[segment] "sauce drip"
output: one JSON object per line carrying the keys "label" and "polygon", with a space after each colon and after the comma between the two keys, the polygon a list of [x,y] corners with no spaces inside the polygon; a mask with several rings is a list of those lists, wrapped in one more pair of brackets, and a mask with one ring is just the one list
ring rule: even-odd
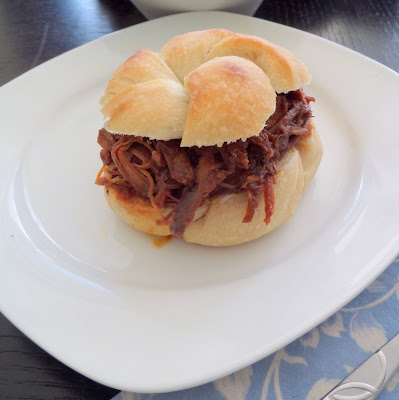
{"label": "sauce drip", "polygon": [[161,248],[171,241],[173,238],[173,236],[159,236],[151,235],[153,244],[157,248]]}

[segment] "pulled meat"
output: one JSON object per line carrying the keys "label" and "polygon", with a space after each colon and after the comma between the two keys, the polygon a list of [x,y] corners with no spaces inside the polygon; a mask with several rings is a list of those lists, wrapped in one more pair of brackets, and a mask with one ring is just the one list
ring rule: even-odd
{"label": "pulled meat", "polygon": [[125,198],[138,195],[149,200],[154,208],[168,207],[173,210],[165,217],[160,217],[159,224],[170,224],[173,236],[178,237],[182,236],[186,228],[193,220],[197,209],[205,202],[220,196],[245,190],[248,196],[247,208],[242,223],[250,223],[264,194],[265,224],[269,224],[274,208],[274,186],[276,174],[276,162],[281,159],[285,152],[308,134],[311,116],[310,102],[315,100],[305,95],[301,89],[286,94],[277,94],[275,113],[269,118],[260,134],[244,141],[240,140],[222,146],[192,147],[180,147],[180,140],[161,141],[141,137],[112,134],[103,128],[99,131],[98,142],[102,148],[100,155],[104,165],[104,174],[96,180],[97,184],[116,187]]}

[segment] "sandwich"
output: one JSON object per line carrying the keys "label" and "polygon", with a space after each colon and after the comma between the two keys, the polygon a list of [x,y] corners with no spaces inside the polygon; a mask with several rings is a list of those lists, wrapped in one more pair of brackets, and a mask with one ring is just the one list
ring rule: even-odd
{"label": "sandwich", "polygon": [[311,76],[304,64],[289,51],[259,37],[235,33],[222,29],[210,29],[176,36],[164,45],[159,53],[148,50],[139,50],[117,69],[109,81],[100,102],[105,120],[104,127],[99,131],[98,140],[103,165],[95,182],[103,186],[107,202],[111,209],[128,224],[141,231],[160,236],[172,235],[188,242],[211,246],[229,246],[251,241],[272,231],[286,221],[295,213],[303,192],[317,171],[322,155],[321,141],[313,123],[311,104],[316,99],[305,94],[303,87],[310,82]]}

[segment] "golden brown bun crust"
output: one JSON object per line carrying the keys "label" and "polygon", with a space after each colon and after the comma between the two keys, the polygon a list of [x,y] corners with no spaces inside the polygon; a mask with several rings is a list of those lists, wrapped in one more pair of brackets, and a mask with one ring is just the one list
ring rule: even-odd
{"label": "golden brown bun crust", "polygon": [[203,63],[205,62],[206,56],[213,47],[219,42],[225,38],[234,35],[233,32],[223,29],[216,29],[191,32],[174,37],[161,48],[160,55],[174,72],[181,82],[182,82],[187,75]]}
{"label": "golden brown bun crust", "polygon": [[[104,187],[104,193],[108,204],[113,211],[125,222],[136,229],[154,235],[165,236],[172,235],[169,226],[165,225],[157,225],[156,221],[161,219],[162,217],[149,203],[148,201],[138,196],[128,198],[121,196],[118,190],[113,187]],[[167,216],[168,210],[164,208],[161,212],[163,216]]]}
{"label": "golden brown bun crust", "polygon": [[293,90],[296,90],[309,83],[311,79],[310,73],[303,63],[299,60],[288,50],[261,38],[249,35],[239,34],[234,34],[218,42],[206,56],[206,60],[231,55],[235,55],[250,60],[261,68],[269,78],[274,89],[278,93],[286,93]]}
{"label": "golden brown bun crust", "polygon": [[119,67],[112,77],[101,100],[103,106],[102,111],[106,120],[105,127],[115,133],[139,136],[162,140],[181,139],[181,146],[203,146],[220,145],[259,134],[275,107],[275,92],[286,92],[297,89],[310,82],[310,73],[302,63],[287,50],[258,37],[234,33],[224,29],[211,29],[203,31],[191,32],[174,38],[164,45],[159,54],[146,50],[140,50]]}
{"label": "golden brown bun crust", "polygon": [[[104,192],[107,202],[111,209],[128,224],[136,229],[140,230],[147,233],[159,236],[166,236],[171,235],[170,225],[165,225],[157,224],[157,221],[159,221],[168,214],[172,210],[169,208],[162,208],[158,210],[154,209],[150,204],[149,201],[139,196],[133,196],[129,198],[123,196],[118,190],[113,187],[105,187]],[[209,208],[209,204],[204,204],[195,213],[194,221],[195,221],[203,217]]]}
{"label": "golden brown bun crust", "polygon": [[128,87],[156,79],[168,79],[179,82],[176,76],[157,53],[145,49],[141,49],[123,63],[115,72],[109,81],[105,91],[105,95],[100,99],[100,103],[104,105],[113,97]]}
{"label": "golden brown bun crust", "polygon": [[[157,79],[128,87],[113,97],[103,108],[103,114],[109,117],[104,127],[110,132],[128,135],[143,136],[153,139],[166,140],[177,139],[181,137],[186,121],[188,109],[188,97],[186,92],[180,83],[171,80],[163,79]],[[151,100],[150,105],[148,100],[150,97]]]}
{"label": "golden brown bun crust", "polygon": [[[181,143],[182,147],[222,145],[226,142],[236,141],[240,139],[244,140],[262,131],[266,120],[274,113],[276,105],[276,95],[268,78],[259,67],[247,60],[239,57],[229,56],[214,59],[203,64],[187,75],[184,81],[190,100],[188,115],[185,127],[185,131]],[[213,109],[209,113],[209,107]]]}
{"label": "golden brown bun crust", "polygon": [[[274,186],[275,198],[275,208],[269,224],[264,223],[265,214],[262,199],[251,223],[242,223],[247,204],[247,196],[245,192],[220,197],[203,206],[196,214],[195,220],[186,229],[182,239],[188,242],[211,246],[231,246],[253,240],[270,232],[286,221],[295,213],[304,189],[316,172],[322,156],[322,147],[318,132],[312,127],[312,131],[309,137],[298,146],[287,152],[278,165],[277,181]],[[156,225],[156,221],[160,219],[158,212],[152,208],[149,202],[138,197],[132,201],[125,200],[119,196],[117,191],[111,188],[105,188],[105,195],[110,206],[125,222],[135,228],[148,233],[162,236],[171,235],[169,226]],[[163,209],[161,214],[165,215],[171,210]]]}

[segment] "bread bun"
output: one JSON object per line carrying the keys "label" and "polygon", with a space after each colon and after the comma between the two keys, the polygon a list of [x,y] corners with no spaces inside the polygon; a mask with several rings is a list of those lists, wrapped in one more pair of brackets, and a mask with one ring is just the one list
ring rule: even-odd
{"label": "bread bun", "polygon": [[263,70],[268,77],[274,89],[278,93],[285,93],[302,87],[310,82],[311,76],[307,69],[291,52],[286,49],[260,38],[249,35],[238,34],[234,34],[222,40],[215,45],[206,56],[204,60],[210,60],[216,57],[221,57],[233,55],[250,60]]}
{"label": "bread bun", "polygon": [[[147,50],[140,50],[117,69],[109,82],[101,101],[106,129],[112,133],[145,137],[158,140],[181,139],[180,146],[185,147],[218,146],[259,135],[276,108],[276,93],[285,93],[296,90],[310,82],[310,74],[306,67],[289,51],[258,37],[234,33],[223,29],[211,29],[203,31],[192,32],[173,38],[157,53]],[[311,122],[308,136],[289,149],[277,164],[276,184],[274,185],[275,207],[269,223],[265,224],[265,212],[263,195],[250,223],[242,223],[248,204],[247,190],[206,201],[196,212],[194,220],[185,228],[183,239],[189,242],[212,246],[229,246],[253,240],[272,231],[290,218],[295,212],[303,192],[316,172],[322,156],[321,140]],[[167,208],[155,209],[149,201],[138,196],[127,197],[115,186],[109,185],[105,187],[105,196],[111,209],[127,223],[138,230],[161,236],[171,235],[170,225],[156,224],[173,210]]]}
{"label": "bread bun", "polygon": [[186,92],[180,84],[174,81],[165,79],[155,79],[150,81],[127,87],[109,100],[103,107],[103,113],[110,116],[104,126],[110,132],[122,134],[148,137],[160,140],[180,139],[186,122],[188,109],[188,97]]}
{"label": "bread bun", "polygon": [[[247,242],[253,240],[270,232],[285,222],[295,213],[304,189],[316,172],[321,159],[322,149],[320,137],[312,124],[310,135],[299,146],[291,148],[279,162],[274,190],[275,196],[275,208],[269,224],[264,224],[265,214],[262,197],[260,205],[256,210],[251,223],[241,223],[246,211],[248,198],[246,192],[222,196],[204,204],[197,210],[194,220],[186,229],[183,236],[184,241],[210,246],[229,246]],[[153,208],[149,201],[138,196],[127,199],[111,186],[104,189],[107,201],[112,210],[128,224],[137,229],[152,234],[162,236],[171,235],[170,227],[166,225],[158,225],[156,221],[167,215],[171,209],[165,208],[158,211]]]}
{"label": "bread bun", "polygon": [[235,141],[240,139],[244,140],[259,133],[263,128],[267,119],[274,113],[276,105],[276,94],[268,78],[261,69],[251,62],[243,58],[232,56],[213,59],[203,64],[186,76],[184,82],[190,101],[184,134],[181,143],[182,147],[222,145],[227,142]]}
{"label": "bread bun", "polygon": [[231,31],[223,29],[208,29],[210,30],[197,31],[191,32],[174,37],[161,48],[160,55],[174,72],[179,80],[183,82],[184,78],[192,71],[205,62],[206,56],[216,44],[225,38],[235,34]]}
{"label": "bread bun", "polygon": [[128,87],[134,85],[150,81],[154,79],[167,79],[178,82],[177,77],[157,53],[145,49],[141,49],[123,63],[116,71],[108,83],[104,96],[100,99],[100,103],[104,105],[113,97]]}
{"label": "bread bun", "polygon": [[146,50],[140,50],[117,69],[111,78],[101,100],[103,114],[106,119],[105,128],[114,133],[138,136],[161,140],[182,139],[182,146],[204,146],[219,145],[258,135],[275,108],[275,93],[286,92],[297,89],[310,82],[310,73],[302,63],[287,50],[258,37],[234,33],[224,29],[212,29],[203,31],[191,32],[174,38],[163,46],[159,54]]}
{"label": "bread bun", "polygon": [[[113,211],[125,222],[136,229],[153,235],[162,236],[167,236],[171,235],[170,225],[157,224],[157,221],[159,221],[168,214],[171,210],[170,208],[165,208],[157,209],[153,208],[149,201],[139,196],[131,196],[127,197],[123,195],[123,193],[114,186],[104,187],[104,193],[108,204]],[[203,217],[207,212],[210,206],[210,203],[206,203],[199,207],[196,212],[193,223]]]}

